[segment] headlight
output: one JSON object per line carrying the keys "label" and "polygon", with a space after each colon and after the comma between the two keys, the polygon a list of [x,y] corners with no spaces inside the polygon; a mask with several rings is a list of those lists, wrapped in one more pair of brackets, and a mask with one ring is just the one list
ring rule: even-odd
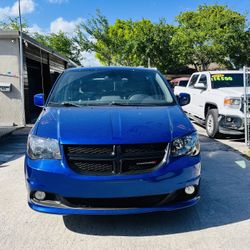
{"label": "headlight", "polygon": [[30,158],[33,159],[61,159],[61,157],[59,145],[58,141],[55,139],[44,138],[33,135],[30,135],[28,139],[27,149],[27,153]]}
{"label": "headlight", "polygon": [[224,106],[231,108],[239,109],[238,108],[240,107],[241,102],[241,98],[228,97],[224,99]]}
{"label": "headlight", "polygon": [[179,138],[175,139],[172,143],[171,148],[171,155],[172,157],[185,156],[183,155],[195,156],[199,154],[200,152],[200,148],[199,139],[197,134],[196,132],[189,135]]}

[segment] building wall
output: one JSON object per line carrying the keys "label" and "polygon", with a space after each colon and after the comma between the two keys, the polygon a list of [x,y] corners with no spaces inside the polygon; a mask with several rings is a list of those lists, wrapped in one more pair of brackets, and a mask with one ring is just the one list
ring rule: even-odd
{"label": "building wall", "polygon": [[7,39],[0,39],[0,83],[12,83],[12,88],[11,92],[0,92],[0,125],[22,125],[22,108],[20,88],[19,67],[19,52],[18,39]]}

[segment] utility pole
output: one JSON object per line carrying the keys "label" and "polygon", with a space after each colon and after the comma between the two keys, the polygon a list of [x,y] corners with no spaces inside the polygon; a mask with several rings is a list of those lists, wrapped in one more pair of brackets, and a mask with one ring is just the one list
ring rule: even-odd
{"label": "utility pole", "polygon": [[152,59],[148,58],[148,68],[151,68],[151,60]]}
{"label": "utility pole", "polygon": [[26,125],[25,118],[25,111],[24,88],[24,84],[23,63],[23,38],[22,21],[21,4],[20,0],[18,0],[19,19],[19,62],[20,80],[20,90],[21,96],[22,114],[22,122],[24,126]]}

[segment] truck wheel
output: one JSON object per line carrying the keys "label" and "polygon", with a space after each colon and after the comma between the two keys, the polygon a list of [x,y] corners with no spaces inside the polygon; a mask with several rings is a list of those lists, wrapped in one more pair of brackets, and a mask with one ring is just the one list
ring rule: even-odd
{"label": "truck wheel", "polygon": [[210,109],[207,114],[206,119],[206,131],[209,137],[214,138],[218,138],[220,136],[219,131],[218,113],[218,110],[216,109]]}

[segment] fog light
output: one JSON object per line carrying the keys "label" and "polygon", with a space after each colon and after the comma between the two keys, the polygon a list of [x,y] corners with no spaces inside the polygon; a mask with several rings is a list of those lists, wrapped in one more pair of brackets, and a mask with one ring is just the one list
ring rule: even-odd
{"label": "fog light", "polygon": [[185,193],[189,195],[193,194],[195,191],[195,187],[193,186],[189,186],[185,188]]}
{"label": "fog light", "polygon": [[46,196],[46,193],[41,191],[36,191],[34,195],[37,200],[44,200]]}

